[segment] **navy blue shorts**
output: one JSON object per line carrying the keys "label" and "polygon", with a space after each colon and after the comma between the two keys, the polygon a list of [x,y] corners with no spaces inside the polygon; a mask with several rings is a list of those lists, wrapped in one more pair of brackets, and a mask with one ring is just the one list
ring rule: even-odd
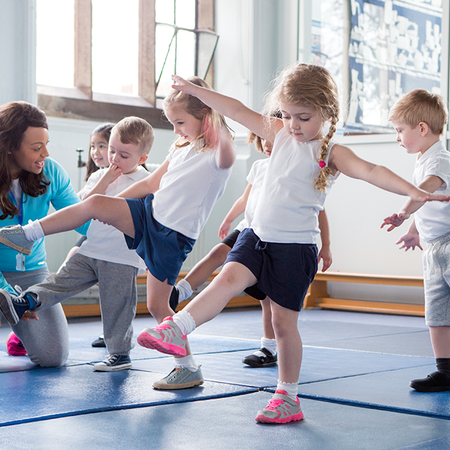
{"label": "navy blue shorts", "polygon": [[[266,298],[266,294],[259,289],[256,285],[248,287],[244,290],[247,294],[258,300],[263,300]],[[222,241],[221,243],[226,245],[232,249],[234,246],[241,232],[239,230],[235,229],[232,233],[228,234]]]}
{"label": "navy blue shorts", "polygon": [[169,285],[174,285],[181,269],[182,265],[194,245],[195,240],[187,237],[180,233],[164,226],[154,219],[152,212],[152,207],[153,193],[142,199],[126,199],[132,216],[135,230],[135,235],[134,239],[129,236],[125,235],[126,242],[130,249],[135,249],[138,254],[144,261],[150,273],[161,282],[167,281]]}
{"label": "navy blue shorts", "polygon": [[301,310],[304,299],[317,271],[318,265],[318,250],[316,244],[274,243],[262,242],[252,229],[246,228],[240,234],[238,240],[229,254],[225,263],[233,261],[243,264],[254,274],[258,281],[255,286],[267,295],[273,301],[286,308],[297,311]]}

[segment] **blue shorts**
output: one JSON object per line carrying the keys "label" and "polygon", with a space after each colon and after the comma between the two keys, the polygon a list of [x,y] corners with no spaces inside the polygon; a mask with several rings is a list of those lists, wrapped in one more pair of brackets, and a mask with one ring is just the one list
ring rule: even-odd
{"label": "blue shorts", "polygon": [[225,263],[232,261],[241,263],[245,266],[254,274],[258,281],[255,286],[263,292],[273,301],[286,308],[297,311],[301,310],[304,299],[317,271],[318,265],[318,250],[316,244],[274,243],[262,242],[252,229],[246,228],[240,234],[238,240],[229,254]]}
{"label": "blue shorts", "polygon": [[135,230],[135,235],[134,239],[129,236],[125,235],[126,242],[130,249],[135,249],[138,254],[144,261],[150,273],[161,282],[167,281],[169,285],[174,285],[181,269],[183,263],[195,243],[195,239],[191,239],[176,231],[164,226],[154,219],[152,212],[152,207],[153,193],[142,199],[126,199],[131,213]]}
{"label": "blue shorts", "polygon": [[[266,298],[266,294],[259,289],[256,285],[248,287],[243,291],[257,300],[263,300]],[[231,233],[229,234],[223,239],[221,243],[226,245],[232,249],[234,246],[241,232],[236,229]]]}

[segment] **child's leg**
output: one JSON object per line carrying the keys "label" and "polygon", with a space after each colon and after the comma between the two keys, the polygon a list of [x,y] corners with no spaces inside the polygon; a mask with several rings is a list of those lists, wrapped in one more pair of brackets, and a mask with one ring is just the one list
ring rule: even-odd
{"label": "child's leg", "polygon": [[136,313],[137,297],[136,277],[138,270],[136,267],[104,261],[96,260],[97,271],[98,275],[100,301],[104,340],[109,354],[129,355],[132,347],[133,328],[132,323]]}
{"label": "child's leg", "polygon": [[247,287],[257,283],[257,279],[247,267],[240,263],[232,261],[226,264],[218,275],[212,282],[183,309],[183,312],[188,313],[192,317],[195,322],[195,328],[217,316],[222,311],[229,301],[229,300],[238,295]]}
{"label": "child's leg", "polygon": [[434,352],[435,358],[450,358],[450,326],[443,326],[441,327],[429,327],[432,346]]}
{"label": "child's leg", "polygon": [[122,198],[99,195],[94,195],[84,201],[65,208],[47,216],[39,221],[45,235],[49,235],[78,228],[90,220],[95,219],[112,226],[131,237],[134,237],[134,226],[130,210],[127,201]]}
{"label": "child's leg", "polygon": [[214,271],[224,263],[228,254],[232,249],[226,244],[219,243],[200,261],[189,272],[185,279],[190,285],[193,290],[205,283]]}
{"label": "child's leg", "polygon": [[271,300],[267,296],[264,300],[260,300],[262,309],[262,318],[264,335],[261,339],[260,349],[243,358],[242,362],[254,368],[269,367],[277,364],[277,345],[274,330],[272,324]]}
{"label": "child's leg", "polygon": [[279,381],[297,385],[299,376],[302,359],[302,341],[297,327],[299,312],[288,309],[279,305],[271,300],[272,321],[276,337],[278,349],[279,367]]}

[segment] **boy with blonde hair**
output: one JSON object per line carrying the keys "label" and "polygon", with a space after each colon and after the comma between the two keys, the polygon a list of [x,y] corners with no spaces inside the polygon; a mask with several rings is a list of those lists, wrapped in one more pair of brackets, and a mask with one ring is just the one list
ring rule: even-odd
{"label": "boy with blonde hair", "polygon": [[[145,263],[134,250],[129,250],[122,232],[111,226],[96,220],[92,220],[87,231],[87,240],[83,242],[79,249],[65,264],[58,273],[51,275],[41,283],[31,286],[19,297],[14,297],[5,291],[0,289],[0,301],[2,305],[15,299],[21,301],[21,310],[16,312],[18,320],[25,310],[37,308],[33,311],[39,315],[39,311],[61,302],[89,288],[98,283],[103,326],[103,332],[108,354],[104,361],[94,364],[94,371],[116,371],[131,368],[130,354],[133,333],[132,322],[135,316],[137,299],[136,277],[139,270],[145,272]],[[146,178],[149,174],[141,165],[146,161],[154,140],[153,128],[143,119],[136,117],[128,117],[123,119],[112,128],[108,150],[109,167],[99,170],[91,175],[84,190],[84,199],[94,194],[103,194],[109,196],[115,196],[139,180]]]}
{"label": "boy with blonde hair", "polygon": [[[425,319],[430,331],[431,342],[436,360],[437,371],[432,373],[425,378],[412,380],[409,386],[418,391],[425,392],[450,391],[450,204],[446,202],[429,202],[425,204],[414,203],[408,200],[403,206],[399,213],[385,219],[382,227],[388,224],[390,231],[399,226],[414,213],[414,217],[407,233],[398,240],[397,244],[401,244],[400,249],[421,248],[420,239],[426,241],[428,246],[423,255],[424,284],[425,292]],[[432,193],[437,191],[441,194],[450,195],[450,155],[441,140],[448,118],[447,109],[441,96],[417,88],[398,100],[390,112],[390,119],[397,133],[397,141],[411,154],[418,154],[413,177],[413,183],[420,188]]]}

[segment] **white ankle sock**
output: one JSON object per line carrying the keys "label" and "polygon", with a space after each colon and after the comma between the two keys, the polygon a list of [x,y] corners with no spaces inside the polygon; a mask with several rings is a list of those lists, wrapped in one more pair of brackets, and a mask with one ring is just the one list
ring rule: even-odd
{"label": "white ankle sock", "polygon": [[[273,355],[277,355],[277,346],[276,339],[270,339],[263,337],[261,339],[261,348],[265,348],[270,351]],[[266,356],[265,354],[258,350],[259,351],[254,352],[255,355],[264,357]]]}
{"label": "white ankle sock", "polygon": [[185,368],[192,372],[196,372],[197,371],[199,366],[196,363],[193,357],[193,355],[189,355],[181,358],[175,358],[175,368]]}
{"label": "white ankle sock", "polygon": [[192,288],[188,281],[187,282],[184,278],[178,282],[176,286],[179,292],[179,302],[185,300],[191,296],[193,292]]}
{"label": "white ankle sock", "polygon": [[40,224],[39,220],[29,220],[28,224],[22,227],[25,236],[27,240],[31,241],[35,241],[40,239],[44,237],[45,235],[41,225]]}
{"label": "white ankle sock", "polygon": [[190,334],[196,327],[195,321],[194,320],[192,316],[187,312],[183,310],[173,316],[173,319],[175,323],[180,329],[183,334],[186,335]]}
{"label": "white ankle sock", "polygon": [[286,383],[279,380],[278,379],[277,386],[277,390],[284,390],[291,399],[296,400],[297,400],[298,387],[298,383]]}

